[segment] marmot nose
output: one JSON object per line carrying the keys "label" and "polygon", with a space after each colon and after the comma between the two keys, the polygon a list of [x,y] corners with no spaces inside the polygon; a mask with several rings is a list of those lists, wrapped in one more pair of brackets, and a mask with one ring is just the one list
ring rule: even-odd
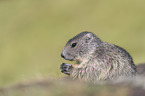
{"label": "marmot nose", "polygon": [[61,53],[61,57],[64,58],[66,57]]}

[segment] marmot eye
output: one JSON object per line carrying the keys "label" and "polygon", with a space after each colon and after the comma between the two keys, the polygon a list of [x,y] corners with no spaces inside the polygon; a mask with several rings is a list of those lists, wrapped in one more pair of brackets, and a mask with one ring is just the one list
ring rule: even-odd
{"label": "marmot eye", "polygon": [[70,46],[73,48],[78,44],[76,43],[74,43]]}

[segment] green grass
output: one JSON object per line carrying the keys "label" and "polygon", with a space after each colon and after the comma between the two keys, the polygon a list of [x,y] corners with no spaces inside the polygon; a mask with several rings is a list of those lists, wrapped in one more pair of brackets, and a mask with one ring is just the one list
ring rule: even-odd
{"label": "green grass", "polygon": [[1,0],[0,3],[0,79],[0,85],[6,85],[20,81],[26,79],[44,76],[62,77],[59,67],[62,62],[68,62],[61,59],[60,54],[67,40],[80,32],[85,30],[93,32],[97,35],[103,40],[120,46],[126,49],[133,57],[136,64],[140,63],[145,62],[145,43],[144,45],[145,37],[145,11],[144,0],[111,0],[107,1],[101,0]]}

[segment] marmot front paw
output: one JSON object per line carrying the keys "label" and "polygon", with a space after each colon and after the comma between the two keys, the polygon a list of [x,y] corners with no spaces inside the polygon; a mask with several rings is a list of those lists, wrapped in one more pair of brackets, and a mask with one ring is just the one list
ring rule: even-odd
{"label": "marmot front paw", "polygon": [[70,75],[70,69],[72,69],[72,65],[70,64],[62,63],[60,66],[61,72],[65,74]]}

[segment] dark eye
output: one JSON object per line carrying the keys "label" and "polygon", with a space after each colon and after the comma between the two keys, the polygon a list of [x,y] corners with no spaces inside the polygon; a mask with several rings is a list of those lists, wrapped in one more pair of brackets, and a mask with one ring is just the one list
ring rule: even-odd
{"label": "dark eye", "polygon": [[71,48],[74,48],[77,44],[78,43],[73,43],[71,46]]}

